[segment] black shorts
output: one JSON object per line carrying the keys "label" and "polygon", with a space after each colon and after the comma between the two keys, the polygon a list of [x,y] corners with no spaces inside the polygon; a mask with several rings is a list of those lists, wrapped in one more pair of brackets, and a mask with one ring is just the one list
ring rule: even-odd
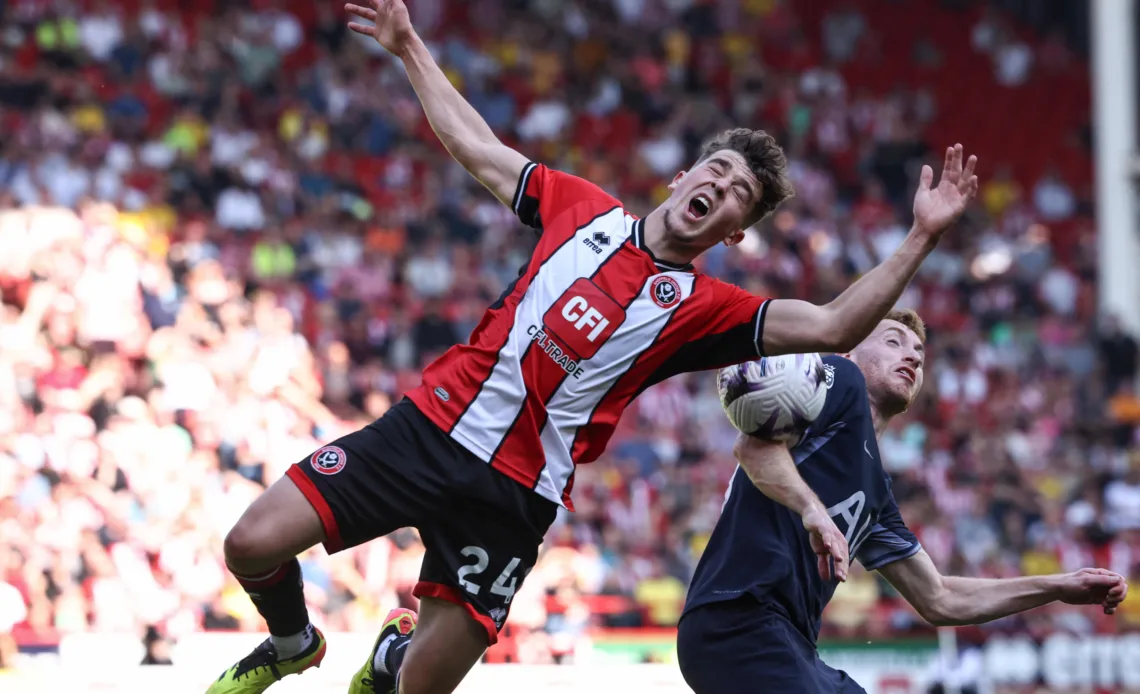
{"label": "black shorts", "polygon": [[678,627],[677,654],[682,673],[689,687],[697,694],[865,694],[865,690],[846,674],[823,663],[812,643],[784,617],[770,610],[750,596],[729,601],[709,604],[695,608],[683,616]]}
{"label": "black shorts", "polygon": [[490,644],[495,642],[508,614],[511,599],[536,562],[539,545],[556,516],[558,506],[484,463],[439,429],[409,400],[405,398],[372,423],[319,449],[287,471],[287,476],[297,485],[321,518],[326,535],[325,546],[330,554],[406,527],[418,528],[426,550],[419,581],[414,590],[415,596],[441,598],[463,606],[486,630]]}

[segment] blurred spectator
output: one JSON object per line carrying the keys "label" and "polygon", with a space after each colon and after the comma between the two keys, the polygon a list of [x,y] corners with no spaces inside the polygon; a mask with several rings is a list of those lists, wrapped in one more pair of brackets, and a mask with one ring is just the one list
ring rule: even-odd
{"label": "blurred spectator", "polygon": [[12,633],[14,627],[27,619],[28,613],[23,596],[16,587],[0,580],[0,669],[14,666],[17,650],[17,645]]}
{"label": "blurred spectator", "polygon": [[860,12],[850,3],[844,3],[838,8],[830,11],[824,18],[822,29],[824,47],[829,59],[837,63],[847,62],[853,58],[859,43],[867,30],[866,21]]}
{"label": "blurred spectator", "polygon": [[141,663],[143,665],[171,665],[172,663],[169,654],[169,644],[159,633],[153,626],[148,626],[143,641],[145,649],[145,655]]}
{"label": "blurred spectator", "polygon": [[1034,188],[1034,203],[1042,221],[1053,222],[1068,218],[1074,213],[1076,202],[1072,192],[1055,171],[1051,171],[1046,173]]}

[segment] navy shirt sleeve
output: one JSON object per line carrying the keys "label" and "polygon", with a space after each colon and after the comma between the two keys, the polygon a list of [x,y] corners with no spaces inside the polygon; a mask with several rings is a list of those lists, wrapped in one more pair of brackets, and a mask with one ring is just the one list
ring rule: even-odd
{"label": "navy shirt sleeve", "polygon": [[[887,501],[881,511],[878,520],[873,526],[867,538],[856,550],[856,557],[866,570],[875,570],[894,562],[911,557],[921,549],[918,539],[905,524],[893,495],[889,494]],[[889,476],[887,482],[889,486]]]}

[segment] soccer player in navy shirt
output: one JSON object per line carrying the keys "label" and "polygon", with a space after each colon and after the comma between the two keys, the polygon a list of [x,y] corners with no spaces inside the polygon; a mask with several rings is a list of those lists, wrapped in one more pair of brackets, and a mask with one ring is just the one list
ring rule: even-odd
{"label": "soccer player in navy shirt", "polygon": [[678,629],[678,658],[686,682],[698,694],[770,693],[774,694],[857,693],[866,691],[846,674],[822,663],[816,649],[822,612],[847,571],[848,555],[855,558],[868,570],[878,570],[930,624],[944,626],[982,623],[1057,601],[1073,604],[1098,604],[1110,615],[1127,595],[1125,578],[1104,569],[1085,569],[1069,574],[1002,579],[942,576],[901,517],[880,459],[877,439],[893,417],[906,411],[923,383],[925,327],[915,311],[894,310],[849,355],[824,357],[828,392],[824,410],[794,447],[741,434],[735,452],[740,464],[730,484],[722,514],[696,570]]}

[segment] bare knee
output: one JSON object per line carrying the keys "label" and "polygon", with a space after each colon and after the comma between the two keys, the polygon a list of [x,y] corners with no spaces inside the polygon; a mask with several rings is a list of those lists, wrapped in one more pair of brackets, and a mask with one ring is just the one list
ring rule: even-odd
{"label": "bare knee", "polygon": [[226,562],[230,569],[240,574],[270,570],[324,539],[324,529],[319,517],[295,485],[289,479],[282,479],[265,491],[244,513],[225,538],[223,547]]}
{"label": "bare knee", "polygon": [[249,509],[225,536],[223,547],[226,564],[238,574],[272,569],[274,564],[270,556],[272,552],[266,530],[256,517]]}

